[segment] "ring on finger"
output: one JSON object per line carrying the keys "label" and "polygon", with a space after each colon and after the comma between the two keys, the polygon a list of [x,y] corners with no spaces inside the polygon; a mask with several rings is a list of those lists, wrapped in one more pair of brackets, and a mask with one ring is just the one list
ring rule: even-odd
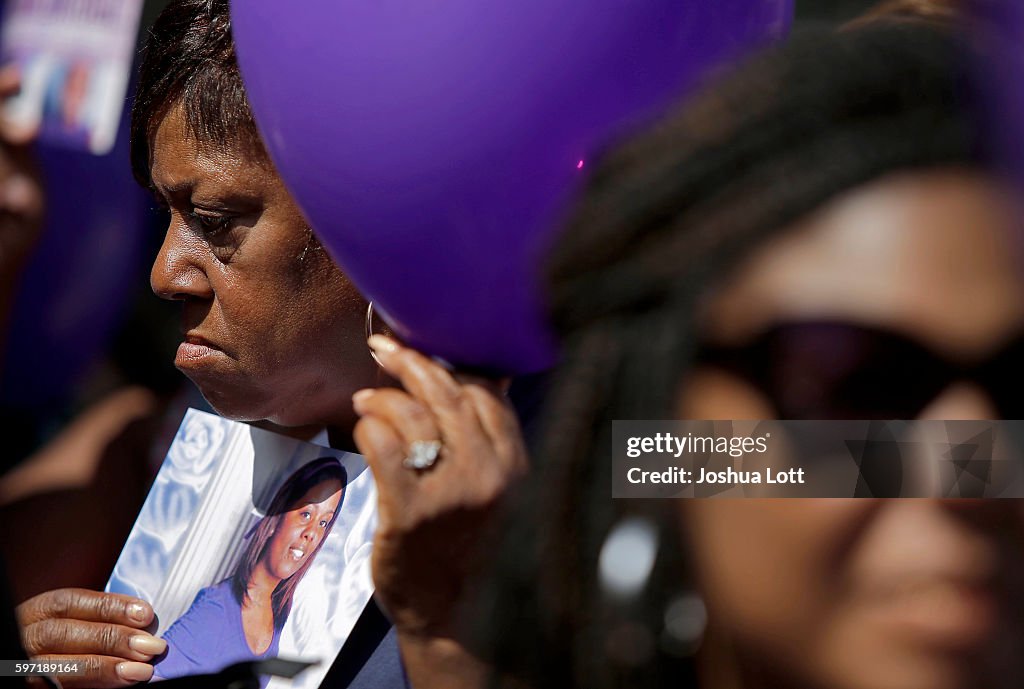
{"label": "ring on finger", "polygon": [[403,461],[403,466],[415,470],[426,470],[433,466],[436,462],[440,454],[442,448],[442,444],[440,440],[418,440],[412,442],[409,447],[408,454]]}

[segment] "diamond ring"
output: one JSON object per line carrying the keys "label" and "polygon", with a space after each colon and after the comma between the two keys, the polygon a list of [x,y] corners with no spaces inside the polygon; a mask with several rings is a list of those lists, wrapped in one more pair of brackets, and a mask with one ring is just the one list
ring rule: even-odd
{"label": "diamond ring", "polygon": [[416,470],[424,470],[433,466],[437,460],[442,447],[441,441],[437,440],[418,440],[411,443],[409,447],[409,454],[402,462],[404,467]]}

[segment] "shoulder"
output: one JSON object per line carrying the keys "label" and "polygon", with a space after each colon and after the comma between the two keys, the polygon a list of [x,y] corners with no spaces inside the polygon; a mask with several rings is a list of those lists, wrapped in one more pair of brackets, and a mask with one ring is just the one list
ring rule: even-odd
{"label": "shoulder", "polygon": [[[220,650],[225,638],[229,638],[233,618],[230,612],[235,597],[228,580],[218,584],[199,591],[188,610],[178,618],[162,636],[168,645],[166,655],[155,665],[155,676],[162,678],[172,678],[199,672],[218,670]],[[234,604],[236,611],[241,606]]]}
{"label": "shoulder", "polygon": [[205,588],[199,591],[194,602],[201,600],[214,604],[219,604],[223,605],[227,603],[235,600],[235,594],[232,585],[232,581],[229,577],[214,585]]}
{"label": "shoulder", "polygon": [[230,580],[225,580],[216,585],[205,588],[199,591],[188,609],[178,620],[175,625],[185,620],[194,621],[198,618],[203,618],[220,615],[225,611],[240,607],[235,599]]}

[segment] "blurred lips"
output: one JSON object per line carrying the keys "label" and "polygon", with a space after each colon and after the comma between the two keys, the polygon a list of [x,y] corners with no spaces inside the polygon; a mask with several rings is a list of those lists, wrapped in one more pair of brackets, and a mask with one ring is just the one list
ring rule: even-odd
{"label": "blurred lips", "polygon": [[888,586],[874,592],[873,616],[884,624],[922,644],[940,647],[949,650],[971,650],[991,640],[996,630],[999,617],[997,595],[994,587],[981,582],[941,576],[915,576],[891,582]]}

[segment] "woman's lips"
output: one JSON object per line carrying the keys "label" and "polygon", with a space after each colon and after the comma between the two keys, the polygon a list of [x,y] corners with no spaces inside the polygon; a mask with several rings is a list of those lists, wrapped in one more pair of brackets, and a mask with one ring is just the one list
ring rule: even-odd
{"label": "woman's lips", "polygon": [[990,640],[997,627],[999,613],[996,592],[987,586],[976,586],[952,580],[937,579],[908,582],[907,586],[898,587],[876,601],[875,611],[886,623],[928,645],[934,645],[949,649],[971,649]]}
{"label": "woman's lips", "polygon": [[212,356],[223,352],[219,349],[200,336],[192,335],[186,335],[185,340],[179,345],[175,360],[175,365],[179,367],[200,363]]}

